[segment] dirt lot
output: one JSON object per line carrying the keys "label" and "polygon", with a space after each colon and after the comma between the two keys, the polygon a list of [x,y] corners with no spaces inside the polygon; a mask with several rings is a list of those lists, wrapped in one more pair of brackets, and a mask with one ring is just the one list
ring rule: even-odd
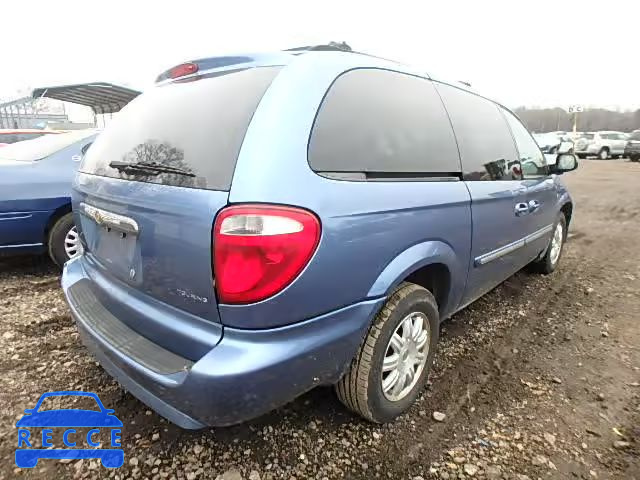
{"label": "dirt lot", "polygon": [[[58,274],[45,260],[29,258],[0,260],[0,367],[2,379],[0,398],[0,478],[216,478],[234,480],[325,478],[453,479],[474,478],[501,479],[640,479],[640,233],[640,165],[624,161],[582,161],[581,169],[565,177],[577,202],[569,239],[559,271],[545,278],[521,272],[443,325],[443,334],[429,388],[412,410],[390,426],[372,426],[345,412],[329,388],[317,389],[280,410],[246,425],[196,432],[183,431],[162,419],[110,380],[81,345],[60,291]],[[47,390],[75,390],[95,391],[125,424],[122,434],[126,464],[118,470],[106,470],[95,461],[41,461],[34,470],[16,469],[13,457],[17,439],[15,421]],[[447,414],[443,422],[432,418],[435,411]]]}

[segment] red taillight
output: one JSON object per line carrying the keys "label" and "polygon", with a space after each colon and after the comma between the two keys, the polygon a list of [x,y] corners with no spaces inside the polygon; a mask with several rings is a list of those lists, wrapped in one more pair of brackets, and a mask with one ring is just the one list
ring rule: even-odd
{"label": "red taillight", "polygon": [[214,268],[216,288],[220,302],[239,304],[256,302],[274,295],[290,284],[308,263],[318,244],[320,237],[320,223],[316,216],[305,210],[289,207],[253,205],[229,207],[221,211],[214,224]]}
{"label": "red taillight", "polygon": [[174,67],[170,69],[168,73],[169,77],[173,79],[181,77],[197,72],[199,68],[197,64],[193,63],[185,63]]}

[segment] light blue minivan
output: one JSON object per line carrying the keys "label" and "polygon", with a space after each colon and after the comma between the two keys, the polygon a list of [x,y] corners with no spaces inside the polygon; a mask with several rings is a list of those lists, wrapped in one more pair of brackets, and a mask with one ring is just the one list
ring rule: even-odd
{"label": "light blue minivan", "polygon": [[507,109],[460,84],[442,80],[394,62],[329,46],[270,53],[207,58],[179,65],[160,75],[157,85],[130,103],[96,140],[81,165],[74,185],[73,208],[85,253],[65,265],[63,288],[84,342],[108,372],[140,400],[183,428],[229,425],[261,415],[320,385],[334,385],[342,403],[374,423],[391,421],[408,408],[423,390],[436,347],[440,323],[527,265],[541,273],[551,273],[558,265],[574,205],[558,175],[578,167],[574,155],[560,154],[549,164],[522,122]]}

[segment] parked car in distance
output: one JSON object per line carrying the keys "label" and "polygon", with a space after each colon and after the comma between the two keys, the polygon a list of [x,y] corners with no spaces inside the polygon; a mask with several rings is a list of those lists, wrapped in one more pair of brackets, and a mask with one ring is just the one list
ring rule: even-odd
{"label": "parked car in distance", "polygon": [[25,129],[0,129],[0,145],[4,144],[7,145],[26,140],[34,139],[46,135],[52,135],[64,133],[66,131],[56,130]]}
{"label": "parked car in distance", "polygon": [[559,135],[558,132],[547,133],[533,134],[533,136],[541,150],[544,154],[569,153],[573,153],[574,146],[572,141],[565,135]]}
{"label": "parked car in distance", "polygon": [[636,162],[640,161],[640,130],[634,130],[630,135],[624,150],[624,156],[630,158],[631,161]]}
{"label": "parked car in distance", "polygon": [[66,263],[61,284],[82,339],[103,367],[133,394],[168,419],[185,428],[235,424],[270,411],[318,385],[334,385],[339,398],[349,408],[373,422],[389,422],[408,409],[424,388],[438,339],[440,323],[525,266],[546,274],[557,268],[574,205],[558,174],[577,168],[576,156],[564,153],[550,166],[529,132],[510,110],[455,83],[448,83],[397,63],[363,54],[309,49],[265,54],[210,58],[178,65],[160,76],[161,85],[144,93],[128,104],[98,137],[85,158],[74,183],[73,208],[85,253]]}
{"label": "parked car in distance", "polygon": [[71,214],[71,183],[82,154],[82,149],[87,147],[97,134],[96,130],[85,130],[53,135],[47,135],[6,146],[0,149],[0,255],[30,253],[37,254],[48,252],[54,262],[60,266],[67,260],[78,254],[81,248]]}
{"label": "parked car in distance", "polygon": [[576,141],[575,153],[581,158],[585,158],[588,156],[596,156],[602,160],[606,160],[610,158],[616,158],[624,155],[625,146],[627,142],[626,138],[622,132],[606,131],[599,131],[601,132],[585,133]]}

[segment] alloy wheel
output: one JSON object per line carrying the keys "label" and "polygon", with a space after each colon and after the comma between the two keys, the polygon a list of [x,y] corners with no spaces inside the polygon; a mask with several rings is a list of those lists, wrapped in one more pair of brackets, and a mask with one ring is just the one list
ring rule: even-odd
{"label": "alloy wheel", "polygon": [[428,357],[430,341],[429,324],[426,315],[421,312],[413,312],[406,316],[397,326],[388,343],[383,361],[381,380],[383,394],[390,401],[395,402],[403,399],[410,393],[418,381],[425,367]]}
{"label": "alloy wheel", "polygon": [[65,237],[64,242],[64,248],[67,255],[68,259],[72,259],[81,254],[83,250],[82,245],[80,241],[78,232],[76,227],[74,225],[69,231]]}

